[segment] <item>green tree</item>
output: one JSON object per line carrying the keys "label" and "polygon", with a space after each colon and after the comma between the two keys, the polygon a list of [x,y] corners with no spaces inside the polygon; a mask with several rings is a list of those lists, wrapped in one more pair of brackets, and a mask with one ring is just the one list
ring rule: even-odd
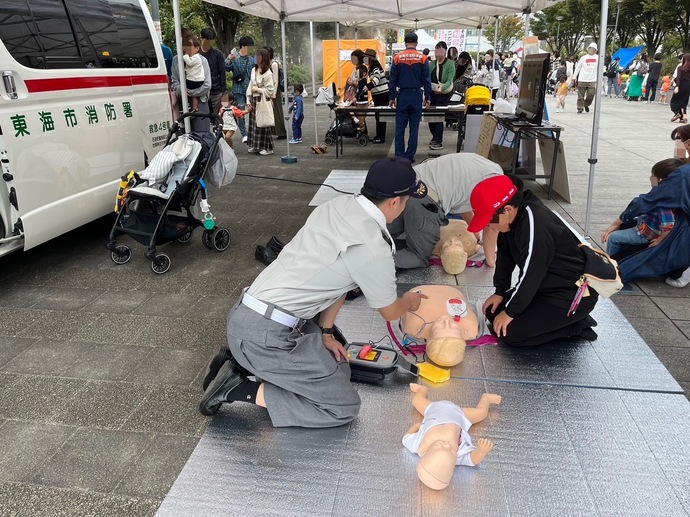
{"label": "green tree", "polygon": [[[551,49],[558,50],[565,55],[577,55],[582,49],[586,36],[592,36],[597,42],[599,38],[600,3],[596,0],[567,0],[534,15],[531,27],[533,33],[546,42]],[[556,17],[562,17],[559,29],[559,21]]]}
{"label": "green tree", "polygon": [[522,16],[518,15],[511,15],[509,16],[501,16],[499,20],[498,32],[497,49],[499,51],[507,51],[514,43],[522,38],[524,34],[524,20]]}

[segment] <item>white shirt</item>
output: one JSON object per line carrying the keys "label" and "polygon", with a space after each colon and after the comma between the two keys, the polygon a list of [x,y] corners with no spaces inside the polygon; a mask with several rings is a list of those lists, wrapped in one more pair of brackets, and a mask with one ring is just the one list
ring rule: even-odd
{"label": "white shirt", "polygon": [[402,442],[405,447],[411,452],[417,454],[420,446],[427,432],[433,427],[440,425],[451,423],[458,425],[461,429],[460,441],[457,453],[456,465],[475,466],[470,457],[471,452],[476,449],[469,435],[469,430],[472,424],[459,407],[451,402],[447,401],[439,401],[430,403],[425,410],[424,417],[419,431],[404,436]]}
{"label": "white shirt", "polygon": [[598,55],[596,54],[592,55],[586,54],[579,59],[575,68],[574,75],[578,78],[578,82],[597,82],[598,74],[600,72],[598,64]]}
{"label": "white shirt", "polygon": [[470,200],[471,192],[478,183],[486,178],[503,174],[502,168],[497,164],[475,153],[453,153],[425,162],[414,167],[420,179],[438,195],[440,205],[446,215],[450,213],[458,214],[472,211]]}
{"label": "white shirt", "polygon": [[[248,290],[250,295],[264,302],[273,304],[301,318],[311,318],[330,306],[344,294],[357,287],[361,289],[371,307],[377,309],[390,305],[398,299],[392,248],[383,236],[381,223],[385,229],[385,217],[374,204],[362,197],[346,195],[334,199],[316,208],[309,217],[304,226],[282,251],[276,260],[259,275]],[[376,214],[377,221],[371,214]]]}
{"label": "white shirt", "polygon": [[205,76],[204,74],[204,70],[200,54],[196,54],[192,56],[185,54],[183,56],[183,60],[185,64],[185,76],[187,80],[192,81],[204,81]]}
{"label": "white shirt", "polygon": [[568,79],[572,77],[574,69],[574,65],[570,60],[566,61],[566,75]]}

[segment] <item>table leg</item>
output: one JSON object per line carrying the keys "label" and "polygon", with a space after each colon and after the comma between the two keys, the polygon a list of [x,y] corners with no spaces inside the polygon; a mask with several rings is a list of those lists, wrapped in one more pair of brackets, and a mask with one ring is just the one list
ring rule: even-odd
{"label": "table leg", "polygon": [[463,110],[462,112],[458,112],[458,122],[457,120],[458,127],[458,131],[456,147],[456,152],[459,153],[461,152],[462,146],[464,139],[464,126],[465,114]]}
{"label": "table leg", "polygon": [[555,138],[555,146],[554,153],[551,166],[551,171],[549,179],[549,185],[547,198],[551,200],[553,185],[554,177],[557,165],[557,162],[560,144],[560,131],[557,130]]}

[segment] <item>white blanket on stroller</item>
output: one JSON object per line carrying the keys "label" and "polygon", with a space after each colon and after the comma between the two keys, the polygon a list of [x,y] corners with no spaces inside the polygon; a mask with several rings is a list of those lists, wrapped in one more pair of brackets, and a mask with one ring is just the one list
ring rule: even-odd
{"label": "white blanket on stroller", "polygon": [[194,141],[187,135],[181,135],[177,140],[160,151],[151,161],[146,169],[139,174],[141,178],[154,182],[167,176],[170,172],[174,164],[187,158],[191,152],[194,146]]}

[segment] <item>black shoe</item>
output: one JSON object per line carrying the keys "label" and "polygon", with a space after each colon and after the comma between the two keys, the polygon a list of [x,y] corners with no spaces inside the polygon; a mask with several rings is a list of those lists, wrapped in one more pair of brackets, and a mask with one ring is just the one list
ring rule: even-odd
{"label": "black shoe", "polygon": [[272,236],[270,240],[268,242],[266,246],[266,248],[270,248],[272,250],[277,254],[281,254],[280,253],[283,249],[285,245],[280,239],[275,236]]}
{"label": "black shoe", "polygon": [[232,361],[226,361],[220,369],[214,380],[210,384],[206,390],[199,404],[199,411],[206,416],[211,416],[217,413],[222,403],[231,402],[228,398],[231,391],[236,388],[246,380],[246,377],[233,365]]}
{"label": "black shoe", "polygon": [[589,113],[590,111],[589,107],[585,106],[587,107],[584,108],[585,112]]}
{"label": "black shoe", "polygon": [[278,140],[282,140],[288,138],[285,136],[276,136],[275,139]]}
{"label": "black shoe", "polygon": [[217,376],[218,372],[225,362],[232,359],[231,353],[227,346],[223,345],[215,355],[211,359],[207,365],[202,383],[202,389],[205,391],[213,379]]}
{"label": "black shoe", "polygon": [[580,114],[584,111],[582,109],[578,109],[577,112],[579,114]]}
{"label": "black shoe", "polygon": [[385,142],[386,141],[380,138],[377,137],[372,140],[372,143],[377,144],[384,144]]}
{"label": "black shoe", "polygon": [[255,258],[267,266],[277,259],[277,254],[271,248],[267,248],[261,245],[257,245],[255,251]]}
{"label": "black shoe", "polygon": [[586,340],[591,342],[596,340],[598,337],[597,333],[590,327],[589,327],[582,330],[579,336],[580,337]]}

